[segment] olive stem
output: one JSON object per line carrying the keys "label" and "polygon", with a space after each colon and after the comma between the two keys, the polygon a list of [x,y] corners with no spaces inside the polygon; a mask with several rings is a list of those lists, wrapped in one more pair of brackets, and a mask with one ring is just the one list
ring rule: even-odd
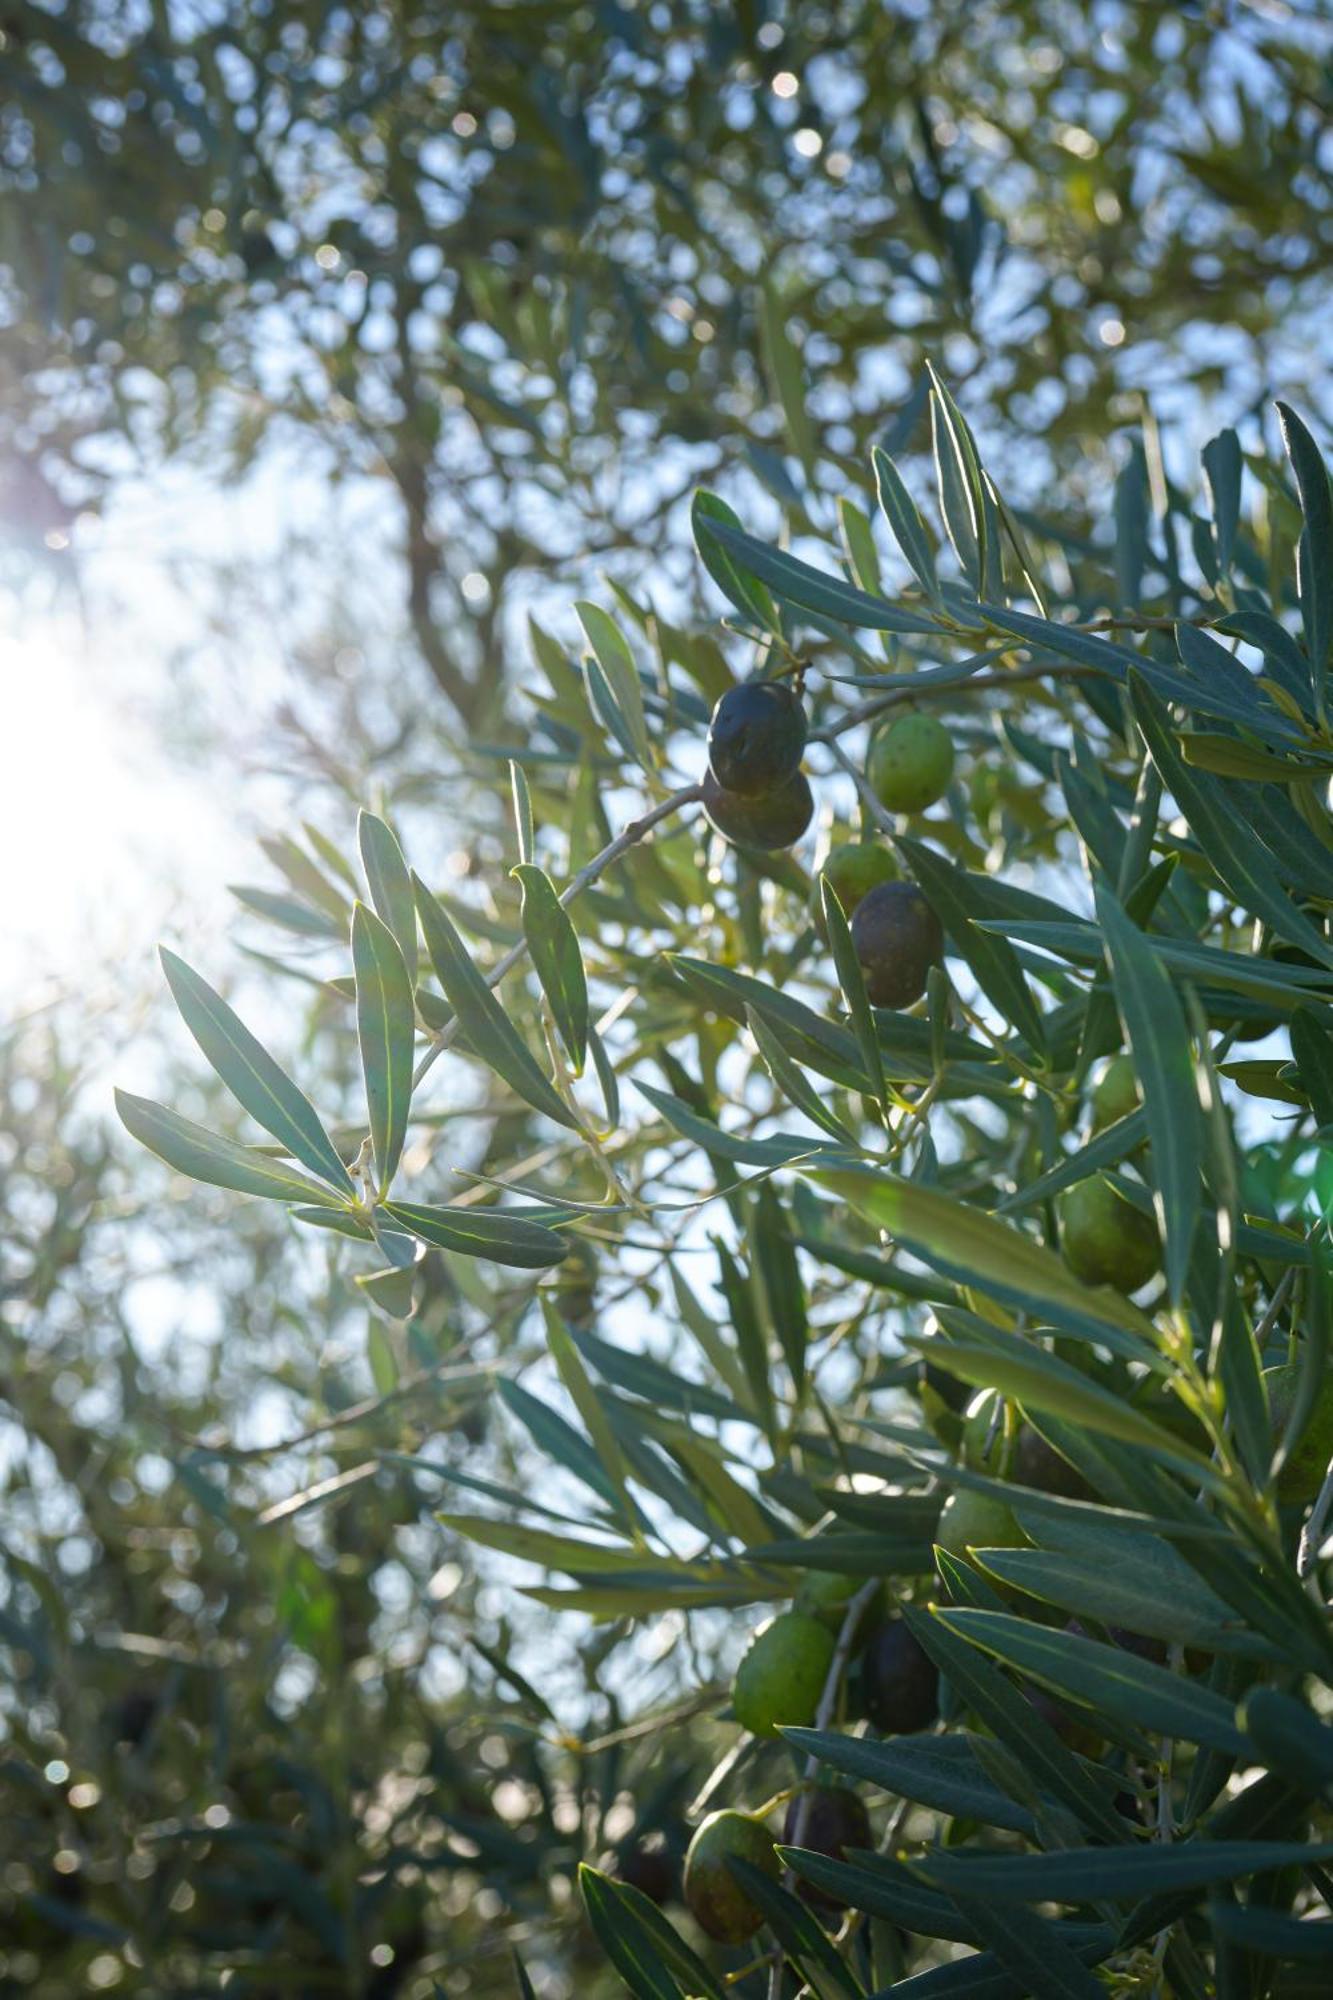
{"label": "olive stem", "polygon": [[[855,1594],[848,1603],[816,1712],[814,1726],[818,1730],[827,1730],[834,1717],[839,1693],[863,1614],[879,1587],[879,1579],[869,1579]],[[807,1757],[800,1776],[801,1791],[792,1830],[792,1839],[784,1845],[799,1847],[803,1842],[811,1804],[810,1784],[819,1769],[819,1759],[813,1754]],[[780,1951],[770,1970],[767,2000],[780,2000],[783,1957]],[[782,1880],[784,1888],[791,1890],[795,1881],[794,1871],[789,1866],[784,1869]]]}
{"label": "olive stem", "polygon": [[1302,1579],[1307,1578],[1315,1564],[1330,1509],[1333,1505],[1333,1460],[1331,1460],[1312,1510],[1301,1531],[1297,1555],[1297,1574]]}

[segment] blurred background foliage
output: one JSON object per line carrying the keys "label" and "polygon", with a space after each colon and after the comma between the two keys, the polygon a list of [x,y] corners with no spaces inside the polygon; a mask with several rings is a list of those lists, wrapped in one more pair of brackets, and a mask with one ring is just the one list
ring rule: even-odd
{"label": "blurred background foliage", "polygon": [[[923,358],[945,369],[1014,502],[1041,500],[1076,549],[1126,466],[1170,480],[1173,438],[1254,421],[1276,385],[1317,418],[1331,413],[1319,335],[1330,258],[1329,49],[1318,5],[918,4],[218,7],[73,0],[0,12],[0,482],[5,574],[17,591],[77,587],[78,522],[183,459],[207,482],[257,480],[288,451],[319,479],[375,495],[377,534],[305,553],[326,607],[348,574],[364,584],[352,631],[326,611],[288,651],[282,712],[253,719],[277,786],[347,837],[350,803],[370,789],[448,818],[441,850],[485,864],[499,824],[484,756],[531,671],[524,619],[609,571],[685,627],[705,602],[685,517],[701,480],[764,521],[821,526],[877,440],[909,466],[929,451]],[[722,1632],[671,1623],[604,1676],[609,1636],[567,1620],[536,1635],[494,1566],[431,1526],[439,1486],[379,1456],[401,1452],[521,1485],[528,1432],[489,1392],[536,1350],[540,1335],[441,1265],[436,1299],[392,1353],[341,1261],[224,1196],[187,1195],[109,1134],[102,1086],[122,1047],[149,1031],[133,969],[115,968],[111,999],[18,1003],[0,1044],[0,1398],[5,1486],[0,1991],[56,1998],[73,1991],[359,1995],[512,1992],[511,1942],[552,2000],[609,1978],[575,1914],[574,1862],[680,1850],[683,1812],[726,1732],[679,1730],[663,1763],[656,1716],[720,1686]],[[303,1075],[324,1106],[347,1079],[347,1032],[312,986]],[[253,582],[217,570],[205,590],[219,623]],[[193,1062],[169,1101],[220,1123]],[[204,708],[173,719],[206,765],[212,722]],[[1046,837],[1037,786],[1007,824]],[[645,856],[636,892],[663,894]],[[291,587],[281,549],[267,590]]]}

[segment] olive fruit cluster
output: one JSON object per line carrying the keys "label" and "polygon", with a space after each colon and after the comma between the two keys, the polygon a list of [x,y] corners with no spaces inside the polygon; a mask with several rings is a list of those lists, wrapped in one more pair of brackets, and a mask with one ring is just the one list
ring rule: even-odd
{"label": "olive fruit cluster", "polygon": [[733,686],[715,704],[708,735],[708,766],[703,785],[704,807],[714,827],[734,844],[772,850],[791,846],[806,831],[813,814],[813,795],[800,765],[806,742],[806,715],[799,695],[786,681],[752,680]]}

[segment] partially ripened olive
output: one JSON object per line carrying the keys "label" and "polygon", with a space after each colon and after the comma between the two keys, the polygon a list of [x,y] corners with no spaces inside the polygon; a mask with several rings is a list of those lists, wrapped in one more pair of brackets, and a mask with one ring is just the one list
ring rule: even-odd
{"label": "partially ripened olive", "polygon": [[938,1669],[900,1617],[885,1622],[870,1639],[862,1662],[861,1692],[867,1717],[883,1734],[908,1733],[928,1728],[938,1713]]}
{"label": "partially ripened olive", "polygon": [[756,796],[746,796],[723,789],[709,771],[703,780],[703,804],[713,826],[735,845],[771,850],[785,848],[797,841],[808,828],[814,811],[813,795],[805,775],[798,771],[779,788]]}
{"label": "partially ripened olive", "polygon": [[[860,1796],[847,1785],[818,1785],[796,1794],[790,1801],[784,1818],[782,1845],[795,1846],[840,1862],[848,1849],[868,1849],[873,1841],[868,1811]],[[797,1884],[800,1898],[817,1909],[835,1913],[848,1907],[842,1898],[803,1879]]]}
{"label": "partially ripened olive", "polygon": [[1057,1201],[1062,1252],[1071,1270],[1086,1284],[1109,1284],[1126,1296],[1138,1290],[1159,1270],[1160,1240],[1155,1221],[1132,1204],[1105,1178],[1097,1175],[1068,1189]]}
{"label": "partially ripened olive", "polygon": [[831,850],[821,871],[836,893],[845,915],[850,919],[863,898],[876,886],[900,878],[897,863],[889,847],[874,842],[859,841],[845,843]]}
{"label": "partially ripened olive", "polygon": [[739,684],[722,695],[713,711],[708,734],[708,765],[719,787],[746,797],[764,795],[782,786],[797,772],[806,742],[806,718],[802,701],[787,682],[755,680]]}
{"label": "partially ripened olive", "polygon": [[[834,1632],[839,1632],[845,1620],[851,1600],[861,1591],[866,1579],[860,1576],[813,1569],[803,1576],[795,1594],[793,1608],[816,1616]],[[863,1634],[870,1621],[878,1615],[883,1599],[883,1587],[881,1583],[860,1613],[856,1630]]]}
{"label": "partially ripened olive", "polygon": [[737,1721],[757,1736],[775,1736],[780,1725],[809,1726],[814,1720],[834,1654],[835,1640],[825,1624],[808,1612],[794,1610],[782,1613],[758,1629],[739,1664],[733,1685],[732,1702]]}
{"label": "partially ripened olive", "polygon": [[774,1843],[760,1819],[735,1810],[719,1810],[709,1815],[699,1826],[687,1851],[684,1873],[684,1900],[706,1935],[722,1943],[742,1943],[754,1934],[763,1920],[761,1912],[732,1873],[729,1864],[734,1858],[747,1862],[777,1879],[781,1871]]}
{"label": "partially ripened olive", "polygon": [[1122,1053],[1109,1059],[1091,1093],[1092,1131],[1097,1132],[1131,1114],[1141,1103],[1137,1076],[1132,1059],[1128,1054]]}
{"label": "partially ripened olive", "polygon": [[887,809],[901,813],[920,813],[938,800],[947,789],[954,767],[954,747],[949,733],[933,716],[908,713],[877,734],[871,743],[865,772],[872,790]]}
{"label": "partially ripened olive", "polygon": [[919,1000],[926,990],[929,971],[943,959],[943,933],[938,919],[921,891],[907,882],[886,882],[870,890],[859,903],[851,922],[851,936],[871,1004],[901,1009]]}

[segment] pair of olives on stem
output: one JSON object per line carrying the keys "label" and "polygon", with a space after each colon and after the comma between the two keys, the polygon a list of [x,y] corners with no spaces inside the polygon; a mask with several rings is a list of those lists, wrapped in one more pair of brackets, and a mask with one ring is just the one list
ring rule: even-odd
{"label": "pair of olives on stem", "polygon": [[[731,1698],[737,1720],[759,1737],[774,1737],[782,1727],[813,1724],[836,1656],[835,1628],[841,1628],[848,1602],[860,1580],[814,1571],[803,1581],[800,1603],[759,1627],[738,1667]],[[730,1863],[738,1859],[776,1878],[781,1869],[772,1838],[759,1816],[734,1809],[712,1813],[699,1827],[686,1854],[684,1898],[704,1932],[721,1942],[742,1943],[760,1927],[764,1913]],[[861,1702],[869,1720],[883,1734],[929,1729],[938,1714],[938,1672],[901,1617],[886,1617],[867,1611],[868,1633],[859,1633]],[[847,1785],[821,1784],[798,1788],[788,1804],[782,1842],[835,1859],[871,1845],[871,1827],[863,1800]],[[834,1914],[845,1906],[834,1893],[802,1881],[797,1892],[817,1912]]]}
{"label": "pair of olives on stem", "polygon": [[[806,742],[806,717],[800,697],[787,682],[759,680],[740,684],[724,693],[715,707],[708,736],[709,763],[703,786],[705,810],[716,829],[735,844],[773,850],[790,845],[806,831],[813,814],[813,796],[800,764]],[[897,869],[887,849],[860,841],[834,850],[826,871],[851,925],[852,939],[872,1005],[899,1008],[911,1005],[924,994],[931,966],[942,962],[944,937],[938,919],[917,887],[897,879]],[[907,714],[873,741],[866,773],[878,797],[895,811],[919,811],[942,795],[953,769],[953,747],[946,731],[931,717]]]}

